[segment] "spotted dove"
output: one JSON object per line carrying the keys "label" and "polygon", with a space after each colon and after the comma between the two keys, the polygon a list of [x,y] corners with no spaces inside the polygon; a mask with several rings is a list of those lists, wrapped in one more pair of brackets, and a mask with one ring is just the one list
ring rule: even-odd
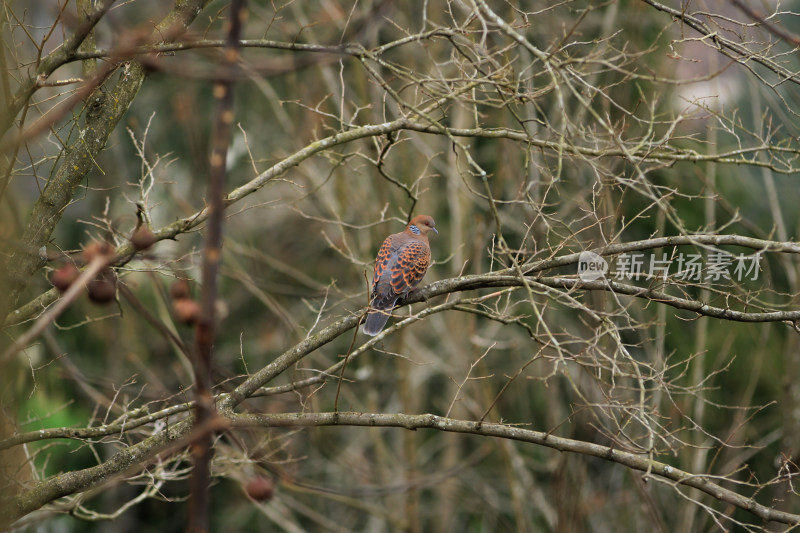
{"label": "spotted dove", "polygon": [[418,286],[425,274],[430,263],[431,254],[427,234],[432,231],[438,235],[433,218],[427,215],[418,215],[411,220],[403,232],[390,235],[384,241],[376,257],[370,306],[363,330],[367,335],[375,336],[383,329],[398,299],[405,297]]}

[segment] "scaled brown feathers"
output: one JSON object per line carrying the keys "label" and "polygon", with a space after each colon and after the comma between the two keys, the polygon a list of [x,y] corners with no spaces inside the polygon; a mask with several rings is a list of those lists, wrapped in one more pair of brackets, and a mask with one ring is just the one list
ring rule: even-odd
{"label": "scaled brown feathers", "polygon": [[427,215],[418,215],[411,220],[403,232],[390,235],[385,239],[376,257],[370,306],[363,330],[368,335],[374,336],[382,330],[398,300],[405,297],[417,287],[423,278],[430,263],[431,256],[428,235],[431,231],[438,234],[433,218]]}

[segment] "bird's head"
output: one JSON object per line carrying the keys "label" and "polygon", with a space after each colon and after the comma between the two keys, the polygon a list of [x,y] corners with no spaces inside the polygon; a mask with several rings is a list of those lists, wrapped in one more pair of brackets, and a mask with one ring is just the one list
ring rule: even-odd
{"label": "bird's head", "polygon": [[432,231],[438,235],[438,231],[435,226],[435,222],[431,216],[427,215],[416,215],[409,223],[406,229],[406,231],[415,235],[420,235],[425,236]]}

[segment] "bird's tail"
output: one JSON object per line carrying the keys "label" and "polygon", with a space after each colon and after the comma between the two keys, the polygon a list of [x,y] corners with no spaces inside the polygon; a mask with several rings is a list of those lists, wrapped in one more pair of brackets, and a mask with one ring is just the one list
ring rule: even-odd
{"label": "bird's tail", "polygon": [[363,332],[370,336],[375,336],[383,329],[391,314],[397,299],[385,302],[374,301],[370,308],[366,319],[363,326]]}

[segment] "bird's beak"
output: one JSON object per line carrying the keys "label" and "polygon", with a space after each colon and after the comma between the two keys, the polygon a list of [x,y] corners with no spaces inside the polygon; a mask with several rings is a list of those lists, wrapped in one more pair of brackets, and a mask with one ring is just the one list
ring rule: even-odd
{"label": "bird's beak", "polygon": [[430,228],[438,235],[439,234],[438,230],[434,227]]}

